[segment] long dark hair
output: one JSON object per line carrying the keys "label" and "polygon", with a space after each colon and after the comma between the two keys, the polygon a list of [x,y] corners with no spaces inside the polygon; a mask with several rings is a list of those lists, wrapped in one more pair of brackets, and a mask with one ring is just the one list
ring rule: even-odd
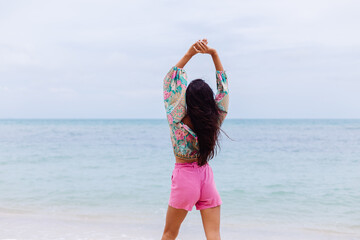
{"label": "long dark hair", "polygon": [[207,162],[215,156],[217,151],[217,147],[219,147],[218,138],[220,131],[220,125],[219,120],[220,114],[214,98],[214,93],[208,84],[204,80],[200,79],[194,79],[188,86],[185,94],[186,98],[187,112],[193,126],[193,129],[196,134],[198,138],[199,149],[200,155],[198,159],[198,165],[201,166],[205,165]]}

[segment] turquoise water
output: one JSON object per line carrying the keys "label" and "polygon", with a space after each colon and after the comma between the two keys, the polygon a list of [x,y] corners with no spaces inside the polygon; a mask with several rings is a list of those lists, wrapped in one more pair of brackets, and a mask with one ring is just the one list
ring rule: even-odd
{"label": "turquoise water", "polygon": [[[163,120],[92,120],[0,120],[0,214],[12,212],[25,214],[30,213],[77,215],[97,217],[107,216],[121,218],[133,221],[146,221],[152,219],[149,224],[156,224],[160,229],[164,220],[170,189],[170,179],[174,161],[167,122]],[[234,230],[243,223],[264,223],[290,226],[291,225],[328,231],[336,231],[355,235],[360,233],[360,120],[225,120],[223,128],[233,141],[223,135],[221,144],[222,148],[217,157],[210,162],[213,169],[217,186],[223,200],[222,213],[222,224]]]}

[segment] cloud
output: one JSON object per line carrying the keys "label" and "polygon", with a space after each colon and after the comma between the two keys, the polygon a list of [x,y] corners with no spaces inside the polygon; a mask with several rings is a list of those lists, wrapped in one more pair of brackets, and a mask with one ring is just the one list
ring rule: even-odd
{"label": "cloud", "polygon": [[[1,4],[0,15],[0,86],[6,86],[13,95],[4,94],[4,89],[0,89],[0,118],[9,117],[9,105],[14,105],[10,115],[21,117],[70,117],[74,116],[89,117],[108,117],[163,118],[163,109],[161,97],[163,77],[185,52],[193,41],[205,37],[209,38],[209,43],[217,49],[230,78],[231,96],[231,111],[228,117],[305,117],[360,117],[360,97],[353,89],[360,89],[359,77],[360,33],[356,30],[360,17],[357,12],[360,3],[353,0],[286,1],[282,0],[270,1],[208,1],[157,1],[73,1],[8,1]],[[193,58],[186,67],[190,79],[204,76],[214,88],[214,68],[209,56],[198,55]],[[61,98],[77,102],[63,110],[52,111],[53,106],[62,107]],[[31,111],[25,110],[32,105],[37,107]],[[335,106],[338,110],[328,108],[329,104]],[[318,99],[335,99],[325,101]]]}

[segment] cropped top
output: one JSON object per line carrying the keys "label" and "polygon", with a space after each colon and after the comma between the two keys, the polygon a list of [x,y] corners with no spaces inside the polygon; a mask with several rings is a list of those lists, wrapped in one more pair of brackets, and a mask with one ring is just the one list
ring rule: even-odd
{"label": "cropped top", "polygon": [[[173,66],[165,76],[163,84],[163,91],[165,107],[170,130],[170,135],[174,153],[178,157],[187,160],[195,159],[199,157],[199,146],[196,133],[184,123],[181,121],[186,115],[186,106],[185,95],[187,84],[187,75],[185,69]],[[215,97],[215,101],[220,111],[220,126],[227,115],[229,101],[227,75],[225,71],[216,71],[216,78],[217,92]]]}

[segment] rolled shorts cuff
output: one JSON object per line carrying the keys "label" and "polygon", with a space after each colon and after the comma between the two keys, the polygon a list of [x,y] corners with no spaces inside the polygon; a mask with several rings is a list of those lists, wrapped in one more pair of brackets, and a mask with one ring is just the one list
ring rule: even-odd
{"label": "rolled shorts cuff", "polygon": [[208,208],[212,208],[222,205],[222,201],[220,199],[220,201],[210,205],[198,206],[200,207],[196,206],[196,210],[203,210]]}
{"label": "rolled shorts cuff", "polygon": [[168,205],[174,208],[178,209],[182,209],[188,211],[192,211],[193,207],[179,207],[175,205],[174,204],[169,202]]}

